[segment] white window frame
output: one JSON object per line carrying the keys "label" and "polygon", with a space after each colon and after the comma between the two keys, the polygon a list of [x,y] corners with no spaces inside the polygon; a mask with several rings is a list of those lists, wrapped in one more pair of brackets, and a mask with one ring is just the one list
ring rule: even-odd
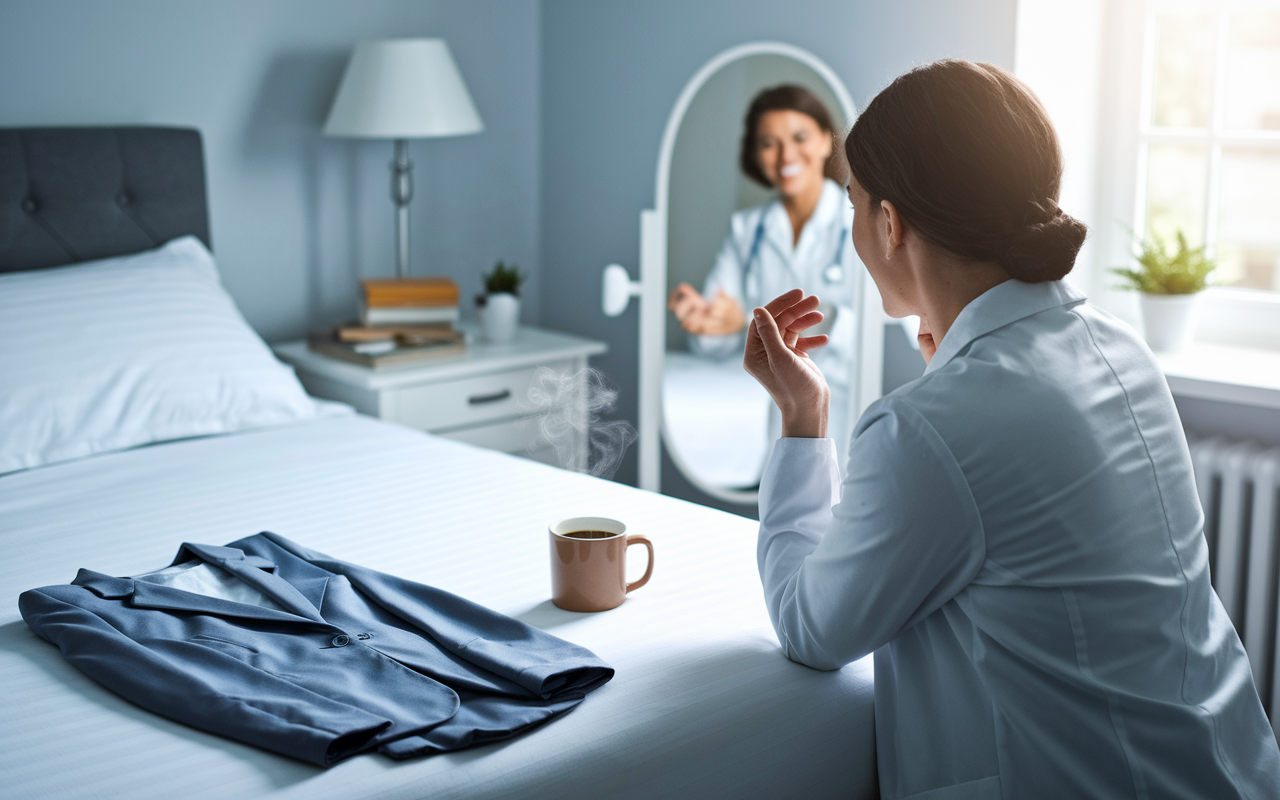
{"label": "white window frame", "polygon": [[[1192,144],[1207,147],[1204,213],[1204,241],[1211,256],[1216,246],[1221,190],[1222,155],[1224,147],[1244,146],[1259,149],[1280,149],[1280,131],[1236,131],[1225,128],[1226,62],[1230,12],[1251,9],[1280,9],[1280,2],[1263,0],[1149,0],[1133,3],[1141,12],[1122,20],[1124,40],[1141,42],[1141,66],[1138,75],[1138,115],[1127,123],[1136,129],[1132,152],[1132,231],[1145,231],[1147,222],[1148,155],[1150,144]],[[1177,129],[1152,125],[1156,60],[1157,14],[1172,11],[1194,11],[1214,14],[1216,39],[1209,124],[1207,128]],[[1280,292],[1228,287],[1210,287],[1204,295],[1200,322],[1194,335],[1198,341],[1273,349],[1280,349]]]}
{"label": "white window frame", "polygon": [[[1181,133],[1153,131],[1150,124],[1155,60],[1155,13],[1175,8],[1225,9],[1280,8],[1280,0],[1216,2],[1157,0],[1018,0],[1014,71],[1036,91],[1056,125],[1066,158],[1061,207],[1088,224],[1091,232],[1070,279],[1088,293],[1092,302],[1140,328],[1137,294],[1117,289],[1119,281],[1109,270],[1132,263],[1133,249],[1130,231],[1146,230],[1146,147],[1149,142],[1175,140]],[[1215,286],[1205,292],[1195,339],[1203,342],[1280,350],[1280,293]],[[1211,132],[1220,158],[1221,147],[1240,141],[1219,125]],[[1206,213],[1216,228],[1218,186],[1211,182],[1214,197],[1206,199]],[[1280,147],[1280,134],[1271,132],[1248,137],[1249,144],[1274,138]],[[1213,163],[1212,182],[1221,161]],[[1215,102],[1221,96],[1215,85]]]}

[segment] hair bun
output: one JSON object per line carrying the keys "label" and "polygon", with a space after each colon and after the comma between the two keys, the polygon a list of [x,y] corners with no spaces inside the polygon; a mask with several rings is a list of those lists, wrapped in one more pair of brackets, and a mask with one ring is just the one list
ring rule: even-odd
{"label": "hair bun", "polygon": [[1058,280],[1070,271],[1087,232],[1085,226],[1060,210],[1057,203],[1063,171],[1061,150],[1051,120],[1032,91],[1008,71],[994,65],[945,59],[920,67],[896,79],[866,106],[846,138],[844,147],[852,177],[875,206],[887,199],[921,238],[965,260],[998,263],[1010,276],[1027,283]]}
{"label": "hair bun", "polygon": [[1019,231],[1010,236],[998,258],[1000,265],[1014,278],[1023,282],[1034,283],[1059,280],[1072,270],[1078,253],[1087,235],[1087,227],[1077,219],[1057,209],[1046,221],[1028,223]]}

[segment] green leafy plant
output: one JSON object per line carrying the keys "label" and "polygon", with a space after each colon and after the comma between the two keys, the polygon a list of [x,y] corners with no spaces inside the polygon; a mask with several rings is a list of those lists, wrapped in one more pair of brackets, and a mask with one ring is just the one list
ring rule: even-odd
{"label": "green leafy plant", "polygon": [[1115,268],[1110,271],[1126,281],[1120,288],[1139,291],[1147,294],[1170,295],[1194,294],[1206,288],[1209,275],[1216,267],[1215,261],[1205,255],[1205,247],[1190,248],[1183,233],[1179,230],[1176,234],[1176,248],[1170,248],[1165,240],[1153,234],[1150,239],[1140,242],[1135,257],[1139,269]]}
{"label": "green leafy plant", "polygon": [[507,265],[500,260],[489,274],[482,273],[482,278],[487,294],[508,293],[519,297],[519,287],[526,280],[527,276],[521,273],[515,264]]}

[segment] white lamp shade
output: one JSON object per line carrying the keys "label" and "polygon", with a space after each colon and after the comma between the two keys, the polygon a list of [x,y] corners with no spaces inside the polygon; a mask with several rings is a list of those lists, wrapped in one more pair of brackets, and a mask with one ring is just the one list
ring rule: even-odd
{"label": "white lamp shade", "polygon": [[348,62],[324,128],[324,133],[329,136],[403,139],[452,136],[481,132],[483,125],[446,43],[441,39],[392,39],[359,43]]}

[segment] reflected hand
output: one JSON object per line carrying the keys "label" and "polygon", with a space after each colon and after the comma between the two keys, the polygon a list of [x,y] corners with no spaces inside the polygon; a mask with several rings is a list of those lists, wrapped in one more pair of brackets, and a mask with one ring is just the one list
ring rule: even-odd
{"label": "reflected hand", "polygon": [[802,332],[822,321],[823,315],[818,311],[819,297],[805,295],[799,288],[779,296],[762,308],[755,309],[752,321],[748,328],[743,367],[769,392],[782,414],[782,433],[783,437],[824,438],[827,432],[830,390],[821,371],[807,353],[826,344],[827,335],[800,337]]}
{"label": "reflected hand", "polygon": [[920,352],[927,366],[936,353],[937,345],[929,328],[927,320],[924,316],[921,316],[917,336]]}
{"label": "reflected hand", "polygon": [[737,333],[745,327],[746,323],[742,310],[736,301],[722,290],[717,290],[716,296],[709,305],[706,317],[700,332],[705,335],[727,335]]}
{"label": "reflected hand", "polygon": [[686,282],[682,282],[669,294],[668,309],[674,312],[677,319],[686,330],[689,330],[686,321],[699,314],[705,314],[705,310],[708,304],[696,290]]}
{"label": "reflected hand", "polygon": [[742,311],[737,302],[722,290],[718,290],[713,300],[708,303],[689,283],[683,282],[672,291],[667,307],[674,312],[683,329],[695,335],[726,335],[738,332],[745,326],[745,320]]}

